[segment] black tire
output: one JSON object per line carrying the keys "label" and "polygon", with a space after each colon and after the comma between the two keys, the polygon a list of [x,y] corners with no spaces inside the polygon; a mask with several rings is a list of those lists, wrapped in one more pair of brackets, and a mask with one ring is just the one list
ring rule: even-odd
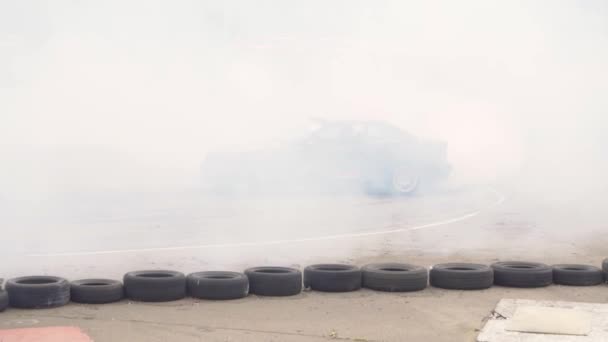
{"label": "black tire", "polygon": [[248,269],[244,272],[249,281],[249,293],[264,296],[290,296],[299,294],[302,289],[302,273],[296,269],[284,267],[255,267]]}
{"label": "black tire", "polygon": [[186,297],[186,279],[184,274],[180,272],[164,270],[147,270],[143,271],[137,271],[126,273],[123,278],[126,297],[132,300],[146,302],[161,302],[178,300]]}
{"label": "black tire", "polygon": [[6,291],[0,290],[0,312],[4,311],[7,308],[9,304],[9,299],[8,295]]}
{"label": "black tire", "polygon": [[555,284],[576,286],[591,286],[600,284],[604,282],[604,276],[602,270],[596,267],[588,265],[567,264],[553,265],[553,281]]}
{"label": "black tire", "polygon": [[605,280],[608,280],[608,258],[607,258],[603,260],[602,264],[602,268],[604,275]]}
{"label": "black tire", "polygon": [[491,287],[494,281],[492,269],[486,265],[466,263],[446,263],[433,266],[430,271],[430,284],[435,287],[447,289],[472,290],[486,289]]}
{"label": "black tire", "polygon": [[338,264],[319,264],[308,266],[304,269],[304,286],[316,291],[331,292],[347,292],[359,290],[361,288],[362,280],[362,276],[360,268],[354,265]]}
{"label": "black tire", "polygon": [[371,264],[367,265],[362,268],[362,286],[373,290],[391,292],[398,292],[417,291],[422,290],[427,287],[428,279],[428,272],[426,268],[409,264],[393,263],[383,263],[379,264]]}
{"label": "black tire", "polygon": [[102,304],[120,301],[124,296],[123,286],[120,281],[107,279],[84,279],[71,282],[71,300],[78,303],[97,304]]}
{"label": "black tire", "polygon": [[17,308],[49,308],[62,306],[68,303],[70,299],[70,284],[66,279],[52,276],[28,276],[24,277],[14,278],[8,280],[5,287],[8,294],[10,306]]}
{"label": "black tire", "polygon": [[188,292],[191,297],[204,299],[221,300],[236,299],[246,297],[249,289],[249,283],[248,279],[244,274],[236,272],[209,271],[205,272],[198,272],[187,275],[187,282]]}
{"label": "black tire", "polygon": [[549,286],[553,281],[553,269],[549,266],[545,264],[532,262],[523,262],[512,261],[508,262],[498,262],[491,265],[494,271],[494,284],[507,287],[514,287],[529,288]]}

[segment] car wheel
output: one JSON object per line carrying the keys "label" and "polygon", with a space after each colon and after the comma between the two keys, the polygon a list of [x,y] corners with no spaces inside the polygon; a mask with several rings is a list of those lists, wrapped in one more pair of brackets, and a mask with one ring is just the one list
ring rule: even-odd
{"label": "car wheel", "polygon": [[447,263],[433,266],[430,271],[430,284],[435,287],[447,289],[470,290],[485,289],[491,287],[493,283],[493,272],[491,268],[486,265],[466,263]]}
{"label": "car wheel", "polygon": [[220,300],[237,299],[247,296],[249,288],[249,283],[248,279],[244,274],[236,272],[208,271],[189,274],[187,280],[188,293],[191,297],[205,299]]}
{"label": "car wheel", "polygon": [[66,279],[52,276],[27,276],[7,280],[6,291],[8,293],[10,306],[17,308],[47,308],[63,306],[69,302],[70,298],[70,284]]}
{"label": "car wheel", "polygon": [[601,269],[588,265],[561,264],[563,265],[553,265],[553,281],[555,284],[576,286],[589,286],[601,284],[604,280],[604,276]]}
{"label": "car wheel", "polygon": [[396,292],[417,291],[426,288],[428,281],[428,272],[426,268],[409,264],[393,263],[383,263],[381,264],[371,264],[367,265],[362,268],[362,286],[373,290],[391,292]]}
{"label": "car wheel", "polygon": [[327,292],[347,292],[361,289],[362,277],[360,268],[354,265],[336,264],[319,264],[306,267],[304,271],[304,283],[305,287],[309,287],[313,290]]}
{"label": "car wheel", "polygon": [[553,280],[553,269],[549,266],[541,263],[509,261],[510,262],[498,262],[491,265],[494,271],[494,283],[497,285],[509,287],[520,287],[525,288],[542,287],[550,285]]}
{"label": "car wheel", "polygon": [[392,184],[393,188],[396,193],[404,195],[411,194],[416,191],[419,185],[419,177],[405,170],[398,170],[393,173]]}

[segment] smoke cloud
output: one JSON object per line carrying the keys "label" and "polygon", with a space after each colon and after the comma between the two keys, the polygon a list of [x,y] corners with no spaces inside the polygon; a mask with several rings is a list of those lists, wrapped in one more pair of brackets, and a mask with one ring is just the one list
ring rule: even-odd
{"label": "smoke cloud", "polygon": [[312,117],[333,120],[383,120],[415,135],[447,142],[453,184],[496,184],[542,201],[591,198],[597,201],[607,192],[608,146],[605,131],[608,126],[606,83],[608,76],[608,4],[603,1],[431,1],[423,2],[383,1],[229,1],[138,1],[5,1],[0,4],[0,198],[12,212],[23,203],[45,205],[41,199],[79,193],[181,190],[198,187],[201,164],[208,153],[219,150],[240,151],[279,145],[304,133]]}

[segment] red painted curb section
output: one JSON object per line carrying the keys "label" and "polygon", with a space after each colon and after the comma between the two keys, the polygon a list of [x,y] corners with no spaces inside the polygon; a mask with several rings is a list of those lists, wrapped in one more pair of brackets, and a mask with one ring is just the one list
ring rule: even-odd
{"label": "red painted curb section", "polygon": [[0,341],[5,342],[94,342],[91,338],[76,327],[44,327],[42,328],[30,328],[14,329],[0,330]]}

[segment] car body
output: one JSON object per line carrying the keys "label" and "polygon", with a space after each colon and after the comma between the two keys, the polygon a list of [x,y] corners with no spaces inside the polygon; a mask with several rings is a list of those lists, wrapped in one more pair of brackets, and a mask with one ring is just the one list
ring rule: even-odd
{"label": "car body", "polygon": [[202,166],[202,177],[204,188],[215,193],[292,193],[311,192],[334,193],[361,192],[371,195],[387,196],[392,195],[409,195],[436,184],[448,176],[450,168],[446,158],[446,143],[421,140],[386,122],[376,121],[363,122],[355,121],[325,122],[309,134],[292,142],[273,149],[263,149],[249,152],[217,153],[209,153]]}

